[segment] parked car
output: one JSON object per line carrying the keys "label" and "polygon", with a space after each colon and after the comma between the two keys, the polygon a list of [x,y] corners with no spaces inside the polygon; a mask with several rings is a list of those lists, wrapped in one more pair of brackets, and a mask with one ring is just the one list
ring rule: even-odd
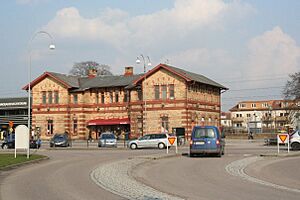
{"label": "parked car", "polygon": [[293,132],[290,136],[290,141],[291,149],[294,150],[300,150],[300,130],[297,130]]}
{"label": "parked car", "polygon": [[269,146],[270,145],[277,145],[277,137],[275,138],[265,138],[264,141],[265,145]]}
{"label": "parked car", "polygon": [[155,134],[147,134],[138,138],[138,139],[130,141],[128,144],[128,147],[132,149],[143,148],[157,148],[162,149],[166,148],[169,143],[168,144],[167,134],[165,133],[159,133]]}
{"label": "parked car", "polygon": [[190,156],[194,156],[196,154],[214,154],[220,157],[224,155],[225,149],[225,135],[220,133],[218,128],[214,126],[195,126],[192,131],[191,139],[190,144]]}
{"label": "parked car", "polygon": [[98,142],[98,147],[117,147],[117,137],[111,132],[103,132],[100,136]]}
{"label": "parked car", "polygon": [[55,134],[50,140],[50,147],[57,147],[55,146],[64,147],[68,147],[70,146],[70,142],[68,134],[64,133],[62,134]]}
{"label": "parked car", "polygon": [[[3,142],[1,145],[1,148],[4,149],[11,149],[15,148],[15,134],[12,134],[12,136],[8,136]],[[29,147],[32,148],[37,148],[37,149],[41,147],[41,141],[40,139],[34,140],[35,139],[30,139],[29,142]]]}
{"label": "parked car", "polygon": [[8,149],[15,148],[15,134],[10,134],[12,135],[8,135],[4,140],[1,146],[2,149]]}

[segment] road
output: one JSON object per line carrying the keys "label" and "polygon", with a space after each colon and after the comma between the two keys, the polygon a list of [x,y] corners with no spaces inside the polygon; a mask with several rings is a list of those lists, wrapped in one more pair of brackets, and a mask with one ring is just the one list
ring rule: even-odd
{"label": "road", "polygon": [[115,200],[123,199],[118,196],[104,190],[95,184],[90,178],[90,172],[96,167],[101,164],[112,162],[134,156],[144,154],[150,154],[157,153],[157,150],[137,151],[105,149],[103,150],[43,150],[38,153],[50,156],[50,159],[41,163],[29,165],[10,171],[2,172],[0,181],[1,183],[0,198],[3,200],[30,200],[34,199],[51,200],[55,199],[56,200],[72,200],[107,199]]}
{"label": "road", "polygon": [[[237,176],[233,176],[226,171],[226,167],[233,162],[239,160],[253,157],[262,153],[276,152],[276,147],[264,147],[259,143],[244,141],[228,142],[226,149],[226,154],[222,158],[212,157],[199,157],[191,158],[186,155],[152,161],[135,168],[133,175],[140,181],[160,191],[188,199],[241,199],[245,200],[250,199],[299,199],[300,193],[279,189],[249,181]],[[50,159],[37,164],[28,165],[14,170],[1,172],[0,179],[0,199],[6,200],[31,199],[41,199],[45,200],[62,199],[66,200],[73,199],[123,199],[119,196],[111,193],[103,189],[94,183],[90,178],[90,173],[99,166],[142,155],[165,154],[165,151],[157,150],[138,150],[134,151],[125,149],[77,150],[44,150],[38,152],[50,156]],[[245,172],[249,175],[260,179],[269,182],[300,190],[300,180],[298,169],[299,157],[281,158],[274,158],[270,157],[256,162],[245,168]],[[181,148],[180,151],[184,153],[188,152],[188,148]]]}
{"label": "road", "polygon": [[135,177],[146,184],[167,193],[177,195],[185,199],[205,200],[208,199],[254,200],[268,200],[270,199],[275,200],[280,199],[291,200],[300,198],[300,177],[299,169],[300,157],[281,158],[267,157],[250,165],[244,170],[248,175],[259,180],[263,180],[267,183],[271,183],[291,189],[299,190],[295,192],[288,191],[284,189],[280,189],[269,186],[268,184],[264,185],[244,179],[238,176],[233,176],[226,171],[226,166],[235,161],[254,157],[262,152],[275,152],[277,148],[271,147],[264,147],[260,144],[245,143],[242,148],[241,145],[232,145],[227,147],[227,155],[221,158],[213,157],[192,157],[184,156],[156,161],[151,162],[139,167],[136,172]]}

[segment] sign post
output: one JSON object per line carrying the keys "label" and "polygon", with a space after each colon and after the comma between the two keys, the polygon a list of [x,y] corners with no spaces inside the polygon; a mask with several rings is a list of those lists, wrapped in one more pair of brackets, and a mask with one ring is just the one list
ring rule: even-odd
{"label": "sign post", "polygon": [[170,136],[167,134],[168,143],[167,146],[167,153],[168,155],[169,143],[171,147],[172,146],[175,144],[176,149],[176,153],[177,155],[178,151],[177,145],[178,147],[177,142],[177,137],[175,136]]}
{"label": "sign post", "polygon": [[277,135],[277,141],[278,153],[279,155],[279,145],[282,144],[288,144],[288,152],[289,154],[290,145],[289,138],[289,134],[285,133],[281,133]]}
{"label": "sign post", "polygon": [[29,158],[29,130],[27,126],[23,125],[20,125],[16,127],[15,132],[15,159],[17,156],[17,149],[26,149],[27,153],[27,158]]}

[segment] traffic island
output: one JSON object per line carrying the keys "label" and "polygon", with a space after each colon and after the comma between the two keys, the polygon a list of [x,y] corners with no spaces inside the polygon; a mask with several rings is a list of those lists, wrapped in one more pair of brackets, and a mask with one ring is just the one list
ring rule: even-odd
{"label": "traffic island", "polygon": [[0,170],[7,170],[12,169],[17,167],[22,166],[26,164],[35,163],[44,160],[49,159],[47,156],[35,154],[30,155],[29,159],[27,159],[27,155],[25,154],[18,154],[16,159],[14,156],[14,154],[8,154],[4,153],[6,154],[0,154]]}

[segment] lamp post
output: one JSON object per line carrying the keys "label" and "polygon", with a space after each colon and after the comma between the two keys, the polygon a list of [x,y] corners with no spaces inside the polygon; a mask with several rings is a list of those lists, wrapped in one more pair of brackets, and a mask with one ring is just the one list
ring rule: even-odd
{"label": "lamp post", "polygon": [[[38,31],[32,36],[29,42],[29,61],[28,78],[28,123],[29,137],[31,134],[31,130],[30,126],[31,122],[31,73],[32,59],[32,55],[31,46],[32,42],[37,36],[42,34],[46,35],[50,38],[51,42],[49,46],[50,51],[55,49],[55,45],[53,43],[53,38],[48,32],[44,31]],[[29,152],[29,149],[28,150]]]}
{"label": "lamp post", "polygon": [[[146,133],[146,110],[147,110],[146,108],[147,104],[145,95],[146,93],[146,65],[146,60],[143,54],[141,54],[138,58],[137,56],[136,63],[139,64],[141,63],[140,57],[141,59],[142,57],[144,69],[144,87],[141,89],[143,89],[143,93],[144,107],[143,124],[143,130],[142,135],[143,135],[145,131]],[[147,65],[150,66],[151,66],[151,64],[149,56],[146,56],[146,57],[148,61]]]}

